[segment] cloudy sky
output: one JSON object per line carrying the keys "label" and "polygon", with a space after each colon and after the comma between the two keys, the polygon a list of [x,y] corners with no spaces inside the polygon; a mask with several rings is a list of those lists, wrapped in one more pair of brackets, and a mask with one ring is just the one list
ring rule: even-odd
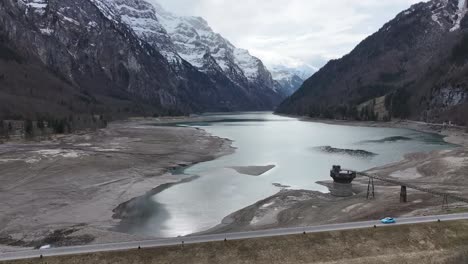
{"label": "cloudy sky", "polygon": [[393,18],[400,12],[422,0],[150,0],[159,2],[167,10],[180,15],[189,15],[200,16],[206,19],[215,32],[220,33],[238,47],[247,49],[254,55],[260,58],[269,66],[280,64],[296,67],[302,64],[308,64],[317,68],[323,66],[328,60],[341,57],[352,50],[357,44],[367,36],[378,30],[383,24]]}

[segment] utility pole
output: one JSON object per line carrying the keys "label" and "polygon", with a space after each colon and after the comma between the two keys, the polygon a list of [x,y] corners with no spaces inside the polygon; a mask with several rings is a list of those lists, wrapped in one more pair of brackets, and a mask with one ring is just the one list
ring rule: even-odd
{"label": "utility pole", "polygon": [[407,203],[407,187],[405,186],[401,186],[400,199],[400,203]]}

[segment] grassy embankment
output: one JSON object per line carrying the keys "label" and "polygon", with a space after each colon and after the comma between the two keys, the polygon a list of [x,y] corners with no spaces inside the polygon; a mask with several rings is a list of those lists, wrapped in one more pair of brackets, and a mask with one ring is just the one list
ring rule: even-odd
{"label": "grassy embankment", "polygon": [[395,263],[468,263],[468,221],[446,222],[387,227],[383,228],[340,231],[255,239],[197,244],[193,245],[177,246],[149,249],[134,250],[55,257],[5,262],[4,264],[20,264],[101,263],[124,264],[169,263],[173,264],[200,263],[231,263],[235,264],[246,263],[270,264],[275,263],[287,264],[292,263]]}

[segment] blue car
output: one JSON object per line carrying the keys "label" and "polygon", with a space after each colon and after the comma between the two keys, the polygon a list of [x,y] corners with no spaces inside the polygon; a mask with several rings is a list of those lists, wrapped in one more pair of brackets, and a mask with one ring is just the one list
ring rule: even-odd
{"label": "blue car", "polygon": [[392,224],[396,223],[395,219],[390,217],[387,217],[383,219],[380,221],[384,224]]}

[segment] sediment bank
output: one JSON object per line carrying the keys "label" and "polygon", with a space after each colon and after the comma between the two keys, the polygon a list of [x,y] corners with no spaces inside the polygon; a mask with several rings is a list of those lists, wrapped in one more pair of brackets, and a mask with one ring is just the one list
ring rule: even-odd
{"label": "sediment bank", "polygon": [[13,246],[34,247],[49,243],[58,245],[89,243],[100,243],[140,239],[142,238],[111,231],[120,221],[118,213],[120,205],[158,189],[157,188],[187,180],[189,176],[170,173],[179,168],[214,159],[233,152],[230,141],[209,135],[203,130],[188,128],[151,126],[159,120],[149,119],[141,119],[131,121],[111,123],[108,128],[92,133],[55,137],[51,140],[37,143],[9,143],[0,145],[0,201],[0,245],[0,250],[16,250]]}

